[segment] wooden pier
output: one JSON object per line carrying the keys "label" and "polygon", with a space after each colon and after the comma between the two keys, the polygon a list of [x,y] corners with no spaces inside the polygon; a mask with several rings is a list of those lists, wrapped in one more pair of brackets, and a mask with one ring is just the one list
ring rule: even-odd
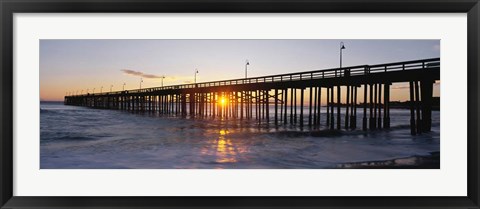
{"label": "wooden pier", "polygon": [[[258,122],[279,125],[289,124],[301,127],[307,126],[313,129],[324,127],[331,129],[357,129],[357,109],[362,110],[361,121],[362,131],[390,128],[390,87],[392,83],[405,82],[409,84],[410,103],[410,117],[411,135],[431,131],[431,121],[433,86],[436,80],[440,80],[440,58],[401,62],[372,65],[364,65],[286,74],[249,78],[150,88],[101,93],[65,96],[64,104],[95,108],[110,109],[137,112],[145,112],[189,118],[217,118],[247,120],[254,120]],[[363,98],[357,98],[357,90],[363,86]],[[322,96],[326,97],[326,106],[321,106]],[[325,89],[326,95],[322,95],[322,89]],[[304,97],[307,90],[309,99]],[[322,116],[321,111],[327,114]]]}

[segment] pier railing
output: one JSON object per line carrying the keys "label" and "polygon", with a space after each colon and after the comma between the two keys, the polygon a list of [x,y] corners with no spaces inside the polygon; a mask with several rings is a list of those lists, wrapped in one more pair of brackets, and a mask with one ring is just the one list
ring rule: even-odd
{"label": "pier railing", "polygon": [[362,65],[339,68],[326,69],[320,70],[302,72],[267,76],[256,77],[237,79],[226,80],[188,84],[174,85],[161,87],[157,87],[120,91],[100,93],[77,95],[80,96],[93,95],[97,96],[104,95],[117,95],[125,93],[143,93],[166,90],[172,90],[213,87],[262,83],[281,82],[298,81],[335,78],[350,76],[361,76],[376,73],[381,73],[398,71],[417,70],[439,67],[440,63],[440,58],[432,58],[430,59],[426,59],[402,62],[398,62],[374,65]]}

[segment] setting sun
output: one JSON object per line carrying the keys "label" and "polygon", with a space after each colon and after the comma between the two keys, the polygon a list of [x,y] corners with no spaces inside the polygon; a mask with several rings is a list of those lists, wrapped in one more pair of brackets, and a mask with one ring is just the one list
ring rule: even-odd
{"label": "setting sun", "polygon": [[223,106],[226,102],[226,99],[225,98],[221,98],[220,102]]}

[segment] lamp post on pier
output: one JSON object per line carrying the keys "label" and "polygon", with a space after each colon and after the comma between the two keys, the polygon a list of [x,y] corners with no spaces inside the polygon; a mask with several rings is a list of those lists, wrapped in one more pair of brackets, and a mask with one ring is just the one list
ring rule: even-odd
{"label": "lamp post on pier", "polygon": [[342,68],[342,52],[345,48],[346,49],[343,42],[340,42],[340,68]]}
{"label": "lamp post on pier", "polygon": [[163,87],[163,81],[165,78],[165,76],[161,76],[160,79],[161,77],[161,87]]}
{"label": "lamp post on pier", "polygon": [[126,83],[124,82],[123,84],[122,91],[125,91],[125,87]]}
{"label": "lamp post on pier", "polygon": [[113,85],[111,85],[110,88],[110,92],[112,92]]}
{"label": "lamp post on pier", "polygon": [[247,78],[248,65],[250,65],[249,61],[248,60],[247,58],[245,65],[245,78]]}
{"label": "lamp post on pier", "polygon": [[142,89],[143,78],[141,78],[140,83],[140,89]]}
{"label": "lamp post on pier", "polygon": [[194,80],[194,84],[196,84],[196,77],[199,72],[197,68],[195,68]]}
{"label": "lamp post on pier", "polygon": [[100,93],[104,92],[103,91],[103,86],[101,86]]}

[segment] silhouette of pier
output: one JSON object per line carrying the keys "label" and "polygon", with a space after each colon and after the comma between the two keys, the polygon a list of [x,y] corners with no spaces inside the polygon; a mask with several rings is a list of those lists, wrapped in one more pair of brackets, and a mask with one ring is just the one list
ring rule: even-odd
{"label": "silhouette of pier", "polygon": [[[167,115],[192,118],[218,118],[246,120],[255,120],[259,123],[272,123],[276,125],[289,124],[301,127],[307,126],[314,129],[325,127],[332,129],[357,129],[357,108],[363,110],[361,124],[363,131],[390,128],[390,90],[392,83],[405,82],[409,83],[410,107],[410,126],[412,135],[430,131],[432,110],[433,86],[436,80],[440,80],[440,58],[434,58],[402,62],[370,65],[363,65],[303,72],[239,79],[160,87],[101,93],[66,96],[64,100],[64,104],[96,108],[122,110],[127,111],[156,113],[162,115]],[[363,98],[357,98],[357,90],[363,86]],[[325,107],[321,105],[322,96],[326,97],[327,103]],[[322,88],[326,90],[326,95],[322,95]],[[309,98],[304,98],[307,90]],[[321,115],[321,111],[328,113]]]}

